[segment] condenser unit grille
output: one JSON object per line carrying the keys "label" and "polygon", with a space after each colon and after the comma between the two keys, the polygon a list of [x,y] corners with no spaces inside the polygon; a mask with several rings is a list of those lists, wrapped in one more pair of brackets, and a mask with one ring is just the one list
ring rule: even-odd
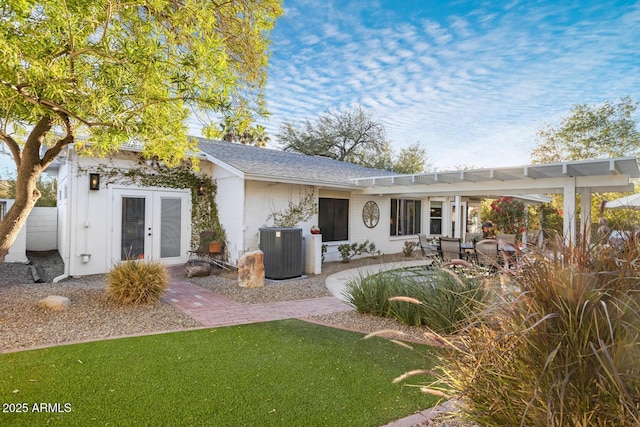
{"label": "condenser unit grille", "polygon": [[260,228],[260,248],[264,254],[265,278],[279,280],[297,277],[303,275],[303,248],[302,229],[296,228]]}

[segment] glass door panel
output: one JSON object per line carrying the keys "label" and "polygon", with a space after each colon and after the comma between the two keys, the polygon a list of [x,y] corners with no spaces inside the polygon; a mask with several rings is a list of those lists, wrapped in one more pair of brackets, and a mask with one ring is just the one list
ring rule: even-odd
{"label": "glass door panel", "polygon": [[180,257],[181,252],[181,221],[182,201],[178,198],[161,198],[160,238],[160,258]]}
{"label": "glass door panel", "polygon": [[145,198],[131,197],[122,197],[122,204],[121,255],[121,260],[138,259],[143,259],[145,252]]}

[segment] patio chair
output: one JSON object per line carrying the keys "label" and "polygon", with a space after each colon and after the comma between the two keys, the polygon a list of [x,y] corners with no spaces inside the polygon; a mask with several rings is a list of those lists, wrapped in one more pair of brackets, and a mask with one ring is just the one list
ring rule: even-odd
{"label": "patio chair", "polygon": [[423,257],[428,260],[433,261],[429,264],[428,269],[438,264],[438,252],[432,246],[429,242],[425,234],[418,234],[419,243]]}
{"label": "patio chair", "polygon": [[503,241],[510,244],[515,245],[516,241],[516,235],[514,234],[497,234],[496,236],[496,240],[501,241]]}
{"label": "patio chair", "polygon": [[440,237],[440,241],[439,248],[440,257],[444,263],[450,262],[455,259],[465,259],[465,254],[461,248],[461,244],[460,240],[456,238]]}
{"label": "patio chair", "polygon": [[491,271],[496,271],[499,266],[500,256],[498,248],[499,242],[494,239],[485,239],[475,243],[475,250],[476,262],[481,266],[487,268]]}
{"label": "patio chair", "polygon": [[475,243],[483,239],[483,233],[467,233],[465,237],[465,241],[471,243]]}
{"label": "patio chair", "polygon": [[515,268],[520,260],[522,253],[520,249],[513,243],[512,243],[507,240],[498,240],[497,238],[498,242],[498,248],[503,259],[505,268]]}

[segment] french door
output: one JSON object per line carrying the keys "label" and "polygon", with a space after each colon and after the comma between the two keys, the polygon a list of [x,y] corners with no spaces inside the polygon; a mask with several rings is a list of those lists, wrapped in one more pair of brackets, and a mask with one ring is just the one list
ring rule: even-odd
{"label": "french door", "polygon": [[113,217],[113,248],[112,255],[114,260],[147,259],[152,259],[178,263],[186,259],[190,240],[189,194],[185,192],[126,190],[114,190]]}

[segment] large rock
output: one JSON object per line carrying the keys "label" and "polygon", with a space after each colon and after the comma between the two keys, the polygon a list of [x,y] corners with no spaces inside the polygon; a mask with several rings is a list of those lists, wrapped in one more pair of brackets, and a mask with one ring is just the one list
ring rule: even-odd
{"label": "large rock", "polygon": [[264,269],[263,252],[259,250],[245,253],[238,261],[238,283],[239,287],[254,288],[264,287],[265,283],[265,274]]}
{"label": "large rock", "polygon": [[69,298],[63,296],[51,295],[39,301],[37,304],[38,307],[44,309],[48,309],[56,311],[64,311],[69,307],[71,302]]}
{"label": "large rock", "polygon": [[195,277],[203,277],[208,276],[212,273],[212,268],[210,264],[204,261],[197,261],[188,261],[185,267],[185,273],[188,278]]}

